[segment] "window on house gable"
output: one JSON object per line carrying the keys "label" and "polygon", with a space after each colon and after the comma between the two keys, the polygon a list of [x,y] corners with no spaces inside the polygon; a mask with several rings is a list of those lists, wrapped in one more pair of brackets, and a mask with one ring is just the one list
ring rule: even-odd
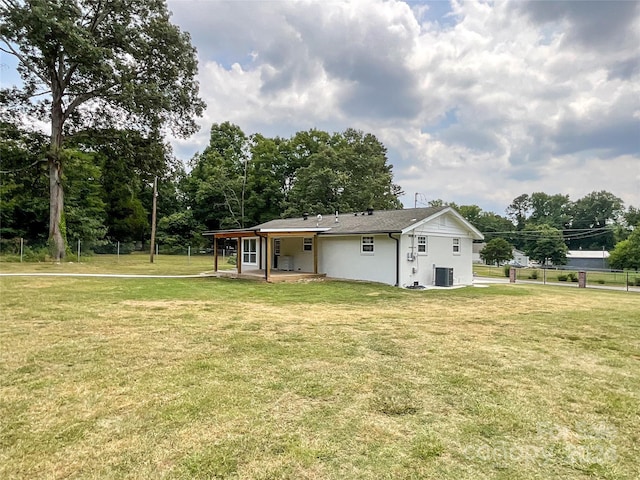
{"label": "window on house gable", "polygon": [[421,254],[426,254],[427,252],[427,237],[425,236],[418,236],[417,249],[418,253]]}
{"label": "window on house gable", "polygon": [[245,238],[247,239],[243,239],[243,263],[248,264],[257,264],[257,240],[255,239]]}
{"label": "window on house gable", "polygon": [[362,237],[361,246],[361,253],[374,253],[374,237],[372,236],[364,236]]}
{"label": "window on house gable", "polygon": [[458,238],[453,238],[453,253],[456,254],[460,254],[460,239]]}

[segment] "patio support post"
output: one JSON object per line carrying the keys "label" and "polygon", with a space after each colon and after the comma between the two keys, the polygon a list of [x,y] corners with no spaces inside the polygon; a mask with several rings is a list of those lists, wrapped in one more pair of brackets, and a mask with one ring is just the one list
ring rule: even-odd
{"label": "patio support post", "polygon": [[214,258],[214,271],[217,272],[218,270],[218,247],[217,238],[214,234],[213,240]]}
{"label": "patio support post", "polygon": [[318,273],[318,248],[317,234],[314,234],[313,239],[313,254],[314,270],[314,274]]}
{"label": "patio support post", "polygon": [[237,273],[240,274],[242,273],[242,260],[243,256],[242,245],[242,237],[237,237],[237,256],[236,261],[237,269]]}
{"label": "patio support post", "polygon": [[271,236],[267,233],[266,240],[266,259],[265,278],[266,282],[270,282],[271,278],[271,272],[272,250],[272,240]]}

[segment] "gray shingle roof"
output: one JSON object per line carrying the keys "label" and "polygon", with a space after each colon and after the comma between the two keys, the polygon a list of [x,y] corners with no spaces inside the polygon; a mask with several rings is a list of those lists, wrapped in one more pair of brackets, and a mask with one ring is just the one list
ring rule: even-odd
{"label": "gray shingle roof", "polygon": [[380,233],[388,233],[399,232],[406,228],[447,208],[449,208],[445,206],[441,207],[416,208],[412,209],[374,211],[371,216],[365,212],[338,214],[338,222],[335,221],[335,214],[322,215],[322,219],[319,223],[315,215],[310,215],[306,221],[302,217],[274,220],[255,226],[252,230],[288,229],[315,228],[330,228],[322,234],[326,235]]}

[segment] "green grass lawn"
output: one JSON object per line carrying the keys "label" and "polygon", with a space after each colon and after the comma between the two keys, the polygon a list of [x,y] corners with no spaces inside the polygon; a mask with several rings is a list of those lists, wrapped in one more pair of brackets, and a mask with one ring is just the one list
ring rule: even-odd
{"label": "green grass lawn", "polygon": [[184,279],[134,279],[31,277],[0,277],[0,479],[97,478],[403,479],[551,479],[636,479],[640,474],[640,300],[636,294],[515,284],[447,290],[411,291],[373,284],[326,281],[275,284],[208,278]]}

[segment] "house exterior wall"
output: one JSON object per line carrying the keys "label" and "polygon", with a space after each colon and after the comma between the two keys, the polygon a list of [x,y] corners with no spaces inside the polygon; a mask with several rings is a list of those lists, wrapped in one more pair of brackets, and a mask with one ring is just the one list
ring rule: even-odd
{"label": "house exterior wall", "polygon": [[[402,236],[401,242],[400,269],[400,286],[411,286],[415,284],[427,286],[435,284],[435,268],[439,267],[448,268],[453,268],[453,279],[454,285],[470,285],[473,280],[472,264],[473,260],[473,242],[472,235],[457,222],[455,218],[448,215],[443,215],[437,218],[418,226]],[[418,238],[422,236],[427,237],[426,252],[418,252]],[[454,252],[453,243],[454,238],[459,239],[458,252]]]}
{"label": "house exterior wall", "polygon": [[379,282],[395,286],[396,280],[396,269],[395,265],[396,247],[396,242],[387,235],[374,235],[374,250],[372,254],[362,252],[362,236],[358,235],[342,236],[333,236],[327,235],[318,237],[319,253],[319,272],[333,278],[360,280]]}
{"label": "house exterior wall", "polygon": [[[435,267],[453,268],[454,285],[469,285],[473,282],[472,263],[472,238],[429,235],[429,232],[423,231],[415,234],[411,238],[411,234],[403,235],[401,242],[400,269],[400,286],[407,287],[415,284],[429,286],[435,284]],[[416,244],[418,236],[427,236],[427,253],[417,252]],[[453,253],[453,238],[459,238],[459,254]],[[413,250],[413,260],[409,259]]]}

